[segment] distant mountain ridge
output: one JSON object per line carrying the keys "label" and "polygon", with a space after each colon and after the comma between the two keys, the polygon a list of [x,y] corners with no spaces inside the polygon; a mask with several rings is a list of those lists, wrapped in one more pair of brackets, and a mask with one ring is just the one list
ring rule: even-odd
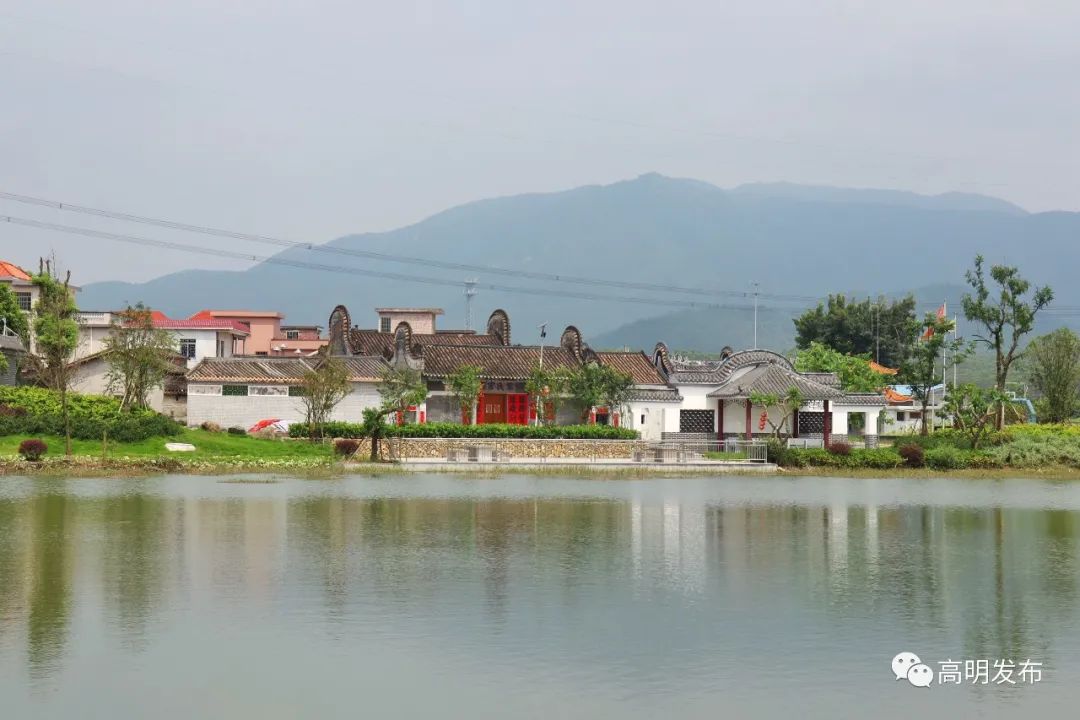
{"label": "distant mountain ridge", "polygon": [[[387,232],[350,235],[329,242],[329,246],[541,272],[709,289],[734,295],[667,294],[676,301],[747,307],[752,280],[759,282],[761,293],[821,297],[840,288],[870,295],[935,284],[959,284],[975,253],[1020,265],[1028,279],[1055,287],[1061,304],[1080,304],[1080,290],[1073,290],[1072,271],[1080,257],[1080,213],[1032,213],[995,198],[955,193],[931,196],[887,190],[850,190],[775,183],[723,189],[698,180],[675,179],[652,173],[631,180],[559,191],[481,200],[445,210],[413,225]],[[89,309],[109,309],[140,300],[171,315],[186,316],[205,307],[281,309],[293,323],[324,323],[334,304],[345,303],[358,325],[375,326],[373,307],[387,305],[439,306],[447,309],[441,327],[455,328],[464,325],[464,286],[449,287],[263,263],[243,272],[186,270],[140,284],[98,283],[85,285],[79,303]],[[446,279],[459,283],[474,276],[481,282],[473,313],[476,324],[496,306],[509,310],[515,342],[536,342],[539,324],[578,326],[591,344],[628,345],[610,332],[626,323],[671,315],[680,308],[651,302],[656,295],[645,290],[567,284],[464,270],[460,272],[363,259],[294,247],[279,254],[285,260]],[[488,289],[489,284],[536,289],[552,295],[526,295]],[[731,311],[702,309],[689,311],[733,316]],[[619,301],[574,296],[619,296]],[[761,312],[770,313],[770,301],[764,297]]]}

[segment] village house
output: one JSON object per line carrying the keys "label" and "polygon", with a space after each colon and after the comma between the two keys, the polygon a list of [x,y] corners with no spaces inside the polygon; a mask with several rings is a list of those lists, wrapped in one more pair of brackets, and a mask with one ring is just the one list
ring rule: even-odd
{"label": "village house", "polygon": [[[0,282],[8,287],[14,295],[20,310],[27,315],[29,326],[33,327],[34,310],[39,298],[39,289],[33,284],[31,273],[13,263],[0,260]],[[31,353],[36,353],[36,339],[31,331],[29,339],[29,347],[25,349]],[[79,288],[75,286],[70,286],[72,291],[77,293]]]}
{"label": "village house", "polygon": [[832,441],[848,438],[852,416],[858,416],[867,445],[876,445],[878,432],[877,417],[886,402],[879,393],[848,393],[841,389],[839,379],[834,373],[799,373],[784,356],[771,351],[756,349],[736,352],[726,348],[719,360],[695,361],[673,359],[664,343],[659,343],[654,350],[653,363],[663,377],[683,399],[677,411],[665,417],[664,438],[697,437],[715,437],[747,440],[773,434],[773,426],[784,422],[780,409],[755,406],[750,398],[757,394],[783,397],[792,389],[798,390],[803,402],[787,423],[784,433],[794,439],[820,439],[825,446]]}
{"label": "village house", "polygon": [[[274,420],[289,423],[305,421],[305,410],[300,390],[304,375],[317,367],[320,358],[269,357],[241,357],[205,358],[187,373],[187,423],[193,427],[209,421],[225,427],[237,426],[247,429],[262,420]],[[380,371],[388,365],[382,357],[342,357],[350,384],[350,392],[332,413],[332,420],[360,422],[364,408],[379,406],[380,402],[377,386]]]}
{"label": "village house", "polygon": [[[447,379],[462,366],[478,367],[484,385],[477,409],[477,423],[528,424],[537,420],[537,400],[526,393],[525,384],[533,368],[572,371],[589,362],[610,366],[630,376],[634,384],[625,408],[577,408],[569,401],[549,403],[545,411],[556,424],[570,424],[585,421],[615,424],[639,430],[646,439],[660,440],[665,414],[674,412],[682,398],[664,380],[642,352],[595,352],[583,341],[581,333],[571,325],[564,330],[557,345],[512,345],[509,315],[500,309],[490,315],[483,334],[470,330],[438,330],[437,319],[443,311],[430,308],[377,308],[379,329],[352,328],[347,309],[340,305],[331,315],[329,333],[331,354],[383,356],[390,364],[410,366],[420,371],[430,390],[427,400],[413,411],[410,419],[422,422],[462,422],[464,413],[447,384]],[[414,329],[413,321],[425,332]]]}
{"label": "village house", "polygon": [[274,356],[311,356],[317,353],[329,342],[322,334],[322,327],[315,325],[281,325],[278,333],[272,340],[269,355]]}

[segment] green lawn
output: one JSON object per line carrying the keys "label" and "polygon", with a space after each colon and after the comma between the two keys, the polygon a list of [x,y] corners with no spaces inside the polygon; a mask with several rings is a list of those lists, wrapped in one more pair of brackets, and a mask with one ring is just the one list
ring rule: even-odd
{"label": "green lawn", "polygon": [[[332,448],[326,444],[314,444],[304,441],[285,441],[207,432],[199,429],[185,429],[178,436],[170,438],[157,437],[131,443],[108,443],[108,457],[154,457],[165,456],[194,459],[234,458],[269,459],[331,458]],[[73,454],[79,456],[102,457],[102,445],[100,441],[72,440]],[[19,443],[28,436],[13,435],[0,437],[0,456],[16,456]],[[47,457],[59,457],[64,455],[64,437],[42,436],[48,447]],[[186,442],[195,446],[195,452],[170,452],[165,449],[165,442]]]}

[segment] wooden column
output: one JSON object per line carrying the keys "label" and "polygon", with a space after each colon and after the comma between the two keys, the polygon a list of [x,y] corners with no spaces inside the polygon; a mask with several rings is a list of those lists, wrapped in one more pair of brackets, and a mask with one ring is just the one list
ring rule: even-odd
{"label": "wooden column", "polygon": [[830,401],[826,399],[823,402],[823,438],[824,446],[826,449],[830,447],[831,442],[830,437],[832,433],[832,415],[830,405]]}
{"label": "wooden column", "polygon": [[719,398],[718,403],[717,436],[719,441],[724,439],[724,400]]}
{"label": "wooden column", "polygon": [[792,438],[799,438],[799,410],[797,406],[793,412],[792,419]]}
{"label": "wooden column", "polygon": [[752,404],[749,398],[745,400],[745,440],[752,440]]}

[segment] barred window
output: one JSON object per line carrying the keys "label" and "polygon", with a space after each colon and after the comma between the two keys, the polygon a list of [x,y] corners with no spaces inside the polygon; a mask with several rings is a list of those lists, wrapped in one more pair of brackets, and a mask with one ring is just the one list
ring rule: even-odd
{"label": "barred window", "polygon": [[288,388],[285,386],[249,386],[247,394],[251,396],[284,396],[288,395]]}
{"label": "barred window", "polygon": [[20,310],[28,312],[32,310],[32,304],[31,293],[27,292],[15,292],[16,299]]}
{"label": "barred window", "polygon": [[196,356],[196,343],[195,339],[180,339],[180,355],[188,359],[194,359]]}
{"label": "barred window", "polygon": [[248,396],[248,385],[222,385],[222,395],[227,396]]}
{"label": "barred window", "polygon": [[305,389],[301,386],[289,386],[288,391],[288,395],[292,397],[302,397],[306,395]]}

